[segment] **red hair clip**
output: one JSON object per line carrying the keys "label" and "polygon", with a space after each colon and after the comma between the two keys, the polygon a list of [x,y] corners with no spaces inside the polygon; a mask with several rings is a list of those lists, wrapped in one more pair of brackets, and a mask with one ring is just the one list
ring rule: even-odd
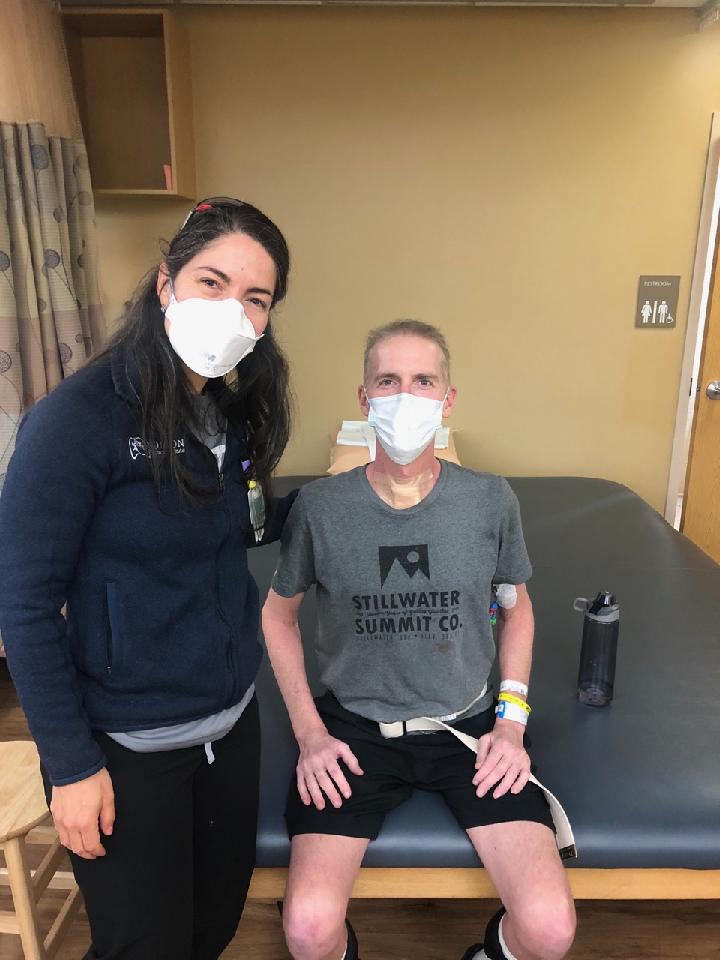
{"label": "red hair clip", "polygon": [[205,212],[214,208],[213,204],[206,202],[201,202],[189,211],[182,224],[180,230],[184,229],[191,217],[198,212]]}

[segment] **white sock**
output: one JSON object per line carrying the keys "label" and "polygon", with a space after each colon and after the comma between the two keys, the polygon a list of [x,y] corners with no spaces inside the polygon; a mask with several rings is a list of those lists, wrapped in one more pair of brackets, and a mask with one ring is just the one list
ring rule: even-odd
{"label": "white sock", "polygon": [[507,946],[503,936],[503,924],[507,915],[505,913],[500,921],[498,932],[498,936],[501,948],[506,959],[507,960],[518,960],[510,951]]}
{"label": "white sock", "polygon": [[478,953],[476,953],[472,959],[473,960],[488,960],[487,955],[484,950],[485,949],[481,949]]}

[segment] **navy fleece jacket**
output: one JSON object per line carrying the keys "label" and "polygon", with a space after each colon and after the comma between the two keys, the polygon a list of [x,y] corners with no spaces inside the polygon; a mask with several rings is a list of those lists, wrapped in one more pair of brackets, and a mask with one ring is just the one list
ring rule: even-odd
{"label": "navy fleece jacket", "polygon": [[[0,499],[0,623],[9,667],[41,758],[53,784],[63,785],[88,777],[103,767],[106,760],[91,731],[126,731],[163,726],[207,716],[239,701],[254,679],[260,662],[258,589],[247,567],[246,547],[254,545],[242,461],[247,455],[240,436],[229,428],[222,476],[212,453],[185,430],[174,440],[180,457],[198,481],[216,494],[210,502],[191,508],[183,505],[169,484],[158,495],[139,435],[137,410],[133,403],[132,375],[123,354],[115,352],[70,377],[32,408],[23,422]],[[293,496],[275,502],[263,543],[278,539]]]}

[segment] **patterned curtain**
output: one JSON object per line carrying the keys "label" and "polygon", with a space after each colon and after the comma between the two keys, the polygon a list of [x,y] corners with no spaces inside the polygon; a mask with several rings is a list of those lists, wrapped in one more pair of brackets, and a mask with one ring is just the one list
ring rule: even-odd
{"label": "patterned curtain", "polygon": [[24,411],[63,379],[80,368],[93,351],[102,346],[105,338],[105,324],[100,300],[94,203],[84,141],[54,137],[48,138],[42,123],[17,124],[0,123],[0,491],[14,446],[17,429]]}

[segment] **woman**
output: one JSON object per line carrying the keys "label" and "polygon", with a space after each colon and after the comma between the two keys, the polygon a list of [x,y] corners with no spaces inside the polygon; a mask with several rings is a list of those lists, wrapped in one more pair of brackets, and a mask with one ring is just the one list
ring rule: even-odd
{"label": "woman", "polygon": [[246,547],[277,540],[292,500],[271,501],[271,476],[289,435],[288,371],[269,324],[272,309],[286,294],[290,254],[277,227],[254,206],[224,197],[198,203],[170,244],[164,264],[139,290],[123,325],[104,352],[35,406],[24,420],[0,501],[0,620],[9,666],[38,748],[53,817],[85,899],[92,933],[91,960],[215,960],[235,934],[254,864],[259,760],[259,729],[253,682],[260,662],[258,590],[247,568]]}

